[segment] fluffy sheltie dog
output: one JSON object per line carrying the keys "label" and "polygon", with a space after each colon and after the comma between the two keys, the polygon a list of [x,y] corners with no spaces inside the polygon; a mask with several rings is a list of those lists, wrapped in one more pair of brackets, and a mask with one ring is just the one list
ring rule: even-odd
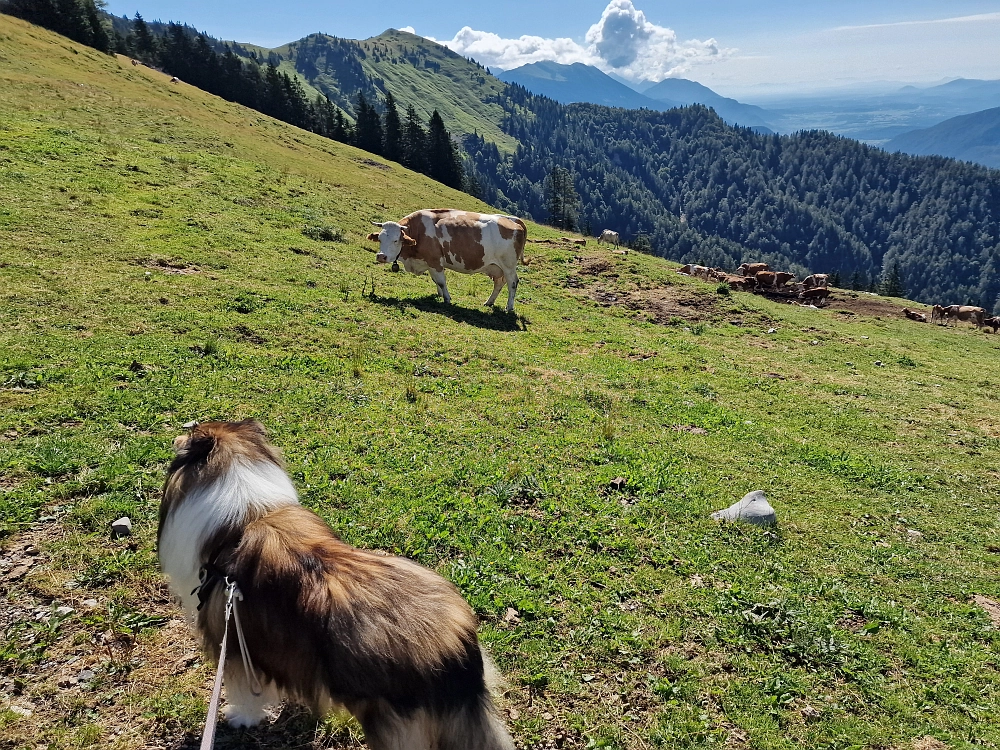
{"label": "fluffy sheltie dog", "polygon": [[342,705],[359,721],[372,750],[512,750],[513,742],[495,713],[485,679],[485,660],[477,638],[476,617],[454,586],[439,575],[408,560],[359,550],[339,540],[319,517],[301,505],[280,458],[258,421],[202,423],[173,441],[176,456],[168,471],[159,515],[158,556],[172,588],[195,623],[207,653],[218,660],[224,625],[225,576],[235,580],[244,598],[238,605],[248,649],[264,692],[255,695],[236,648],[230,649],[225,668],[228,722],[236,726],[252,726],[267,716],[267,707],[285,698],[310,706],[318,714]]}

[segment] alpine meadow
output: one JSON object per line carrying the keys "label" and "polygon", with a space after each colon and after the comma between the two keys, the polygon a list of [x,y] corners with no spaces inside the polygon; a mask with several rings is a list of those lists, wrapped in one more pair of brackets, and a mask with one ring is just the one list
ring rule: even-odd
{"label": "alpine meadow", "polygon": [[[771,136],[729,127],[706,108],[608,114],[606,139],[627,144],[587,172],[581,155],[560,162],[547,150],[567,133],[593,132],[600,107],[556,104],[510,86],[492,91],[493,101],[439,114],[465,147],[495,207],[380,156],[232,103],[124,56],[107,54],[10,16],[0,19],[0,749],[195,749],[204,725],[215,665],[205,660],[164,583],[156,558],[157,511],[173,439],[193,420],[259,418],[282,453],[301,500],[350,544],[411,558],[453,581],[480,619],[480,637],[505,679],[496,701],[519,748],[875,748],[896,750],[1000,747],[1000,583],[998,335],[971,326],[918,324],[901,313],[916,302],[837,287],[826,307],[792,305],[678,274],[676,260],[770,260],[818,272],[837,270],[796,252],[825,236],[871,276],[895,257],[909,291],[982,295],[996,256],[997,172],[947,160],[891,155],[827,135]],[[420,208],[516,211],[555,167],[588,177],[576,185],[636,185],[635,204],[649,211],[642,236],[667,243],[648,254],[603,246],[565,229],[530,222],[515,315],[483,306],[493,286],[485,276],[449,275],[453,305],[438,299],[430,279],[376,265],[371,222],[395,221]],[[356,722],[286,706],[274,720],[251,730],[218,725],[218,748],[355,748],[364,743]],[[928,269],[977,264],[945,290],[920,281],[906,254],[920,224],[954,241]],[[709,514],[763,489],[779,518],[775,526],[716,522]],[[826,191],[847,163],[873,165],[871,210]],[[783,180],[752,213],[732,213],[764,171]],[[383,72],[402,106],[406,88],[427,85],[412,69]],[[670,141],[648,174],[625,157]],[[792,243],[781,216],[801,214],[808,231]],[[112,536],[113,521],[131,518],[131,535]],[[723,175],[713,154],[724,154],[739,174]],[[716,194],[726,179],[736,186],[730,198]]]}

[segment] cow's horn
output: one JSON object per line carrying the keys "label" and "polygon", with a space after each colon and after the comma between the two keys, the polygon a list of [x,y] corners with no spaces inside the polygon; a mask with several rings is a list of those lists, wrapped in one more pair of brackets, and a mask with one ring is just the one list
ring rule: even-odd
{"label": "cow's horn", "polygon": [[376,221],[371,221],[371,224],[377,227],[382,228],[384,225],[384,223],[374,222]]}

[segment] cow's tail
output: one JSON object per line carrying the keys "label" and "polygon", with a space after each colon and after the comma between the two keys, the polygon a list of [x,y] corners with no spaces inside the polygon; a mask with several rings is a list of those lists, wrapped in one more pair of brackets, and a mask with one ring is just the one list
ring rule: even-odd
{"label": "cow's tail", "polygon": [[514,243],[518,261],[523,265],[529,265],[529,263],[524,257],[524,250],[527,240],[527,228],[524,222],[519,218],[510,216],[509,219],[518,225],[519,229],[515,230]]}

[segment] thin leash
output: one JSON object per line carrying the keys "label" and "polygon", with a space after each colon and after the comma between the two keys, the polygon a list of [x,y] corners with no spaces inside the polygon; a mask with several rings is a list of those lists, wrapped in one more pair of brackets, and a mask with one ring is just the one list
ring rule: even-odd
{"label": "thin leash", "polygon": [[[234,580],[226,576],[225,627],[220,649],[217,672],[209,705],[205,728],[203,732],[200,750],[213,750],[219,709],[227,649],[229,622],[232,617],[235,621],[239,645],[244,667],[254,695],[259,697],[263,691],[256,674],[246,646],[236,603],[243,600],[243,596]],[[201,586],[205,585],[205,579]]]}

